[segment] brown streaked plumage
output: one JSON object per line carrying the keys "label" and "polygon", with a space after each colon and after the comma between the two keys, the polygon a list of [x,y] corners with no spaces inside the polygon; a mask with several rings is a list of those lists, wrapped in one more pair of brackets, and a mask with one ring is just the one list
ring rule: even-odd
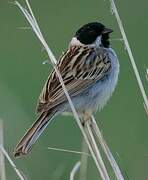
{"label": "brown streaked plumage", "polygon": [[[94,56],[94,60],[89,62],[89,57],[87,63],[86,58],[91,55],[95,51],[94,47],[82,46],[71,46],[67,51],[59,60],[57,65],[60,72],[62,76],[67,89],[71,97],[76,96],[85,90],[89,86],[94,83],[98,80],[102,78],[111,67],[110,61],[109,61],[106,53],[102,50],[99,54],[99,56]],[[53,116],[56,112],[54,111],[55,107],[68,100],[67,99],[54,69],[49,76],[40,95],[37,107],[37,111],[39,115],[37,120],[27,132],[18,144],[15,149],[14,154],[15,156],[19,156],[28,153],[33,143],[38,139],[31,140],[36,136],[38,131],[42,131],[47,124],[51,116]]]}
{"label": "brown streaked plumage", "polygon": [[[108,59],[107,55],[103,49],[100,51],[99,56],[94,56],[94,60],[88,63],[86,60],[90,53],[94,53],[95,51],[94,47],[90,48],[88,46],[84,46],[84,47],[79,46],[77,47],[72,47],[62,56],[57,65],[59,70],[61,74],[67,89],[71,97],[75,96],[82,92],[83,91],[90,85],[94,83],[98,80],[102,78],[109,69],[111,66],[110,60],[109,62]],[[61,85],[55,71],[53,70],[51,74],[49,76],[45,84],[41,94],[39,98],[39,101],[37,107],[37,112],[42,112],[42,111],[51,109],[67,100]],[[79,59],[79,61],[76,60]]]}

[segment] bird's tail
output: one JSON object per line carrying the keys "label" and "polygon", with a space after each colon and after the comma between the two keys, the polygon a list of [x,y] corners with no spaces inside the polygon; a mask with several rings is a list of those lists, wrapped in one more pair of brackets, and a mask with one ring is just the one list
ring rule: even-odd
{"label": "bird's tail", "polygon": [[17,145],[15,149],[14,150],[14,156],[16,157],[27,154],[31,149],[33,144],[35,143],[44,130],[52,119],[56,112],[51,110],[47,112],[42,112],[40,116],[39,116],[35,122],[31,127],[26,133]]}

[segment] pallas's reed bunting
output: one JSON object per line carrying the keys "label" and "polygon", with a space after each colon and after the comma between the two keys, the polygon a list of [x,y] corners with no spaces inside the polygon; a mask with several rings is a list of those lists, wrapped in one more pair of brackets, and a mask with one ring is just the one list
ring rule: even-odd
{"label": "pallas's reed bunting", "polygon": [[[64,54],[59,58],[57,65],[63,79],[65,85],[80,118],[85,120],[89,119],[93,112],[102,109],[112,94],[114,90],[117,83],[119,71],[119,63],[115,51],[110,47],[109,36],[113,31],[102,24],[98,22],[93,22],[84,25],[77,31],[72,39],[69,44],[68,48]],[[50,74],[44,86],[38,101],[37,110],[38,116],[35,122],[20,141],[16,147],[14,151],[15,156],[25,155],[31,150],[32,146],[37,140],[44,130],[54,117],[61,113],[66,112],[70,113],[71,109],[68,101],[65,95],[55,70],[53,70]]]}

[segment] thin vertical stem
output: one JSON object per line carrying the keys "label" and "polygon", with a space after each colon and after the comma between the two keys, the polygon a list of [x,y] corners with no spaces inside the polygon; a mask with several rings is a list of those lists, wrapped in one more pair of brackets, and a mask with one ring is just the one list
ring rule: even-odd
{"label": "thin vertical stem", "polygon": [[80,180],[87,180],[87,176],[88,162],[88,157],[89,156],[85,155],[88,154],[89,150],[87,145],[83,137],[82,141],[82,145],[80,146],[82,146],[81,151],[87,153],[85,154],[82,154],[81,156],[81,160],[80,175]]}
{"label": "thin vertical stem", "polygon": [[[2,180],[6,180],[6,175],[5,166],[5,162],[4,153],[3,155],[2,151],[0,151],[0,179]],[[4,146],[4,133],[3,135],[4,132],[3,127],[4,129],[3,125],[3,121],[4,120],[0,119],[0,145],[3,146]]]}
{"label": "thin vertical stem", "polygon": [[102,179],[106,180],[110,180],[107,170],[104,163],[100,152],[97,145],[94,137],[92,132],[90,122],[88,120],[85,122],[85,126],[87,127],[84,128],[85,132],[86,133],[88,138],[91,145],[91,149],[92,147],[94,154],[95,152],[96,161],[97,161],[99,165],[99,169],[100,173]]}
{"label": "thin vertical stem", "polygon": [[99,141],[102,148],[107,158],[111,165],[112,169],[113,169],[116,176],[117,180],[124,180],[124,178],[118,165],[111,152],[101,133],[101,132],[96,122],[94,117],[92,115],[92,130],[96,135],[98,137],[98,141]]}
{"label": "thin vertical stem", "polygon": [[143,85],[142,82],[137,66],[134,59],[133,54],[130,47],[125,31],[120,17],[116,6],[114,0],[109,0],[111,4],[112,9],[117,21],[118,25],[124,41],[129,57],[134,71],[136,77],[141,93],[144,100],[144,101],[146,108],[147,110],[148,108],[148,99]]}

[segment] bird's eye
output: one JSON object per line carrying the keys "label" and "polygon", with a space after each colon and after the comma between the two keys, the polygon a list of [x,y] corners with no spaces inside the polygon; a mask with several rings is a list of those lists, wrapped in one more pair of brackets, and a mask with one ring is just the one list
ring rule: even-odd
{"label": "bird's eye", "polygon": [[94,30],[90,30],[89,33],[90,34],[92,35],[96,33],[95,32]]}
{"label": "bird's eye", "polygon": [[95,31],[91,30],[88,32],[92,33]]}

